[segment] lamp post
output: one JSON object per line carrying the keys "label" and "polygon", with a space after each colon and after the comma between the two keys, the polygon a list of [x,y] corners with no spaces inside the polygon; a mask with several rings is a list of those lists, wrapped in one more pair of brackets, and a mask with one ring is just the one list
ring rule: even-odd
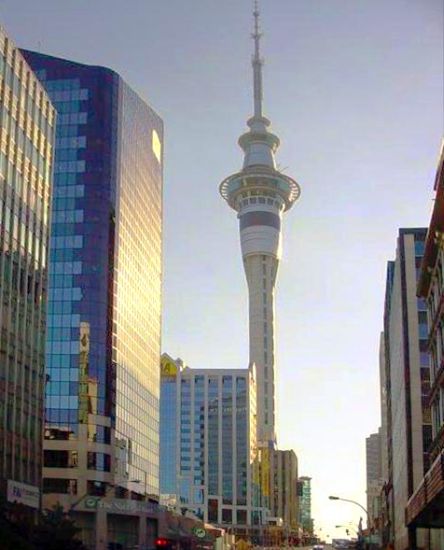
{"label": "lamp post", "polygon": [[367,519],[367,527],[370,528],[370,525],[369,514],[366,508],[363,507],[360,503],[353,500],[347,499],[341,497],[335,496],[329,496],[328,498],[331,500],[337,500],[347,502],[354,504],[358,506],[365,512]]}
{"label": "lamp post", "polygon": [[[331,495],[329,498],[331,500],[337,500],[351,503],[359,507],[365,512],[367,519],[367,529],[371,530],[370,519],[369,514],[366,508],[360,504],[360,503],[353,500]],[[362,519],[361,517],[360,524],[358,535],[358,540],[360,540],[362,535],[361,525]]]}
{"label": "lamp post", "polygon": [[336,525],[335,528],[339,528],[346,529],[347,532],[350,527],[353,531],[354,531],[356,535],[358,535],[358,531],[353,527],[352,526],[353,524],[349,523],[351,524],[343,525]]}

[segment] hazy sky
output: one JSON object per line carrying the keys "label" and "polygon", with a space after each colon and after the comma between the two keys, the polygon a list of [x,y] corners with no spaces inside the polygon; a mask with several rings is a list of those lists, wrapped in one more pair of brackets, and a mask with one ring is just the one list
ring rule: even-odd
{"label": "hazy sky", "polygon": [[[299,457],[299,473],[313,477],[314,519],[325,535],[340,535],[333,525],[359,520],[359,509],[350,504],[327,501],[330,493],[365,502],[365,437],[379,427],[378,339],[382,324],[386,261],[394,257],[398,227],[427,225],[432,203],[432,186],[443,127],[443,17],[441,0],[262,0],[263,53],[265,57],[265,110],[282,142],[277,161],[302,187],[302,198],[284,218],[284,255],[277,280],[278,447],[295,449]],[[237,140],[251,111],[251,0],[0,0],[0,19],[17,45],[91,64],[101,64],[117,70],[161,115],[166,125],[165,188],[165,261],[163,349],[194,367],[244,367],[248,364],[247,289],[240,256],[237,217],[218,194],[219,181],[242,166]]]}

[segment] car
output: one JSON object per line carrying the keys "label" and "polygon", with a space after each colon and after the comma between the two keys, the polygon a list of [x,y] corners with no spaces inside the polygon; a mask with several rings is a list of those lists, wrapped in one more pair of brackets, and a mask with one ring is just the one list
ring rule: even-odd
{"label": "car", "polygon": [[313,550],[324,550],[324,546],[322,545],[315,545],[314,547],[313,545]]}

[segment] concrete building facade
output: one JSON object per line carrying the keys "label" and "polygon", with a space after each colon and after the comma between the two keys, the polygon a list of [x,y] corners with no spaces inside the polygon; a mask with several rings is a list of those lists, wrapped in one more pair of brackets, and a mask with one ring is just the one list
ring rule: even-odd
{"label": "concrete building facade", "polygon": [[184,366],[181,360],[175,360],[163,353],[161,365],[160,470],[161,497],[176,505],[177,509],[186,508],[207,523],[243,528],[264,523],[265,512],[261,506],[260,496],[258,454],[256,440],[256,383],[254,366],[247,369],[194,369]]}
{"label": "concrete building facade", "polygon": [[299,506],[299,500],[297,492],[298,472],[298,464],[296,455],[293,450],[270,450],[270,493],[269,508],[271,517],[282,518],[284,529],[292,530],[296,530],[298,526]]}
{"label": "concrete building facade", "polygon": [[371,481],[376,480],[381,478],[382,469],[381,464],[381,436],[380,431],[378,433],[374,433],[369,436],[366,440],[366,474],[367,484]]}
{"label": "concrete building facade", "polygon": [[377,433],[371,434],[366,440],[366,482],[367,508],[370,524],[373,528],[378,523],[381,511],[381,492],[383,484],[382,477],[381,448],[382,444],[381,429]]}
{"label": "concrete building facade", "polygon": [[431,363],[431,385],[428,398],[432,414],[432,441],[429,448],[430,456],[430,466],[420,481],[415,480],[415,491],[409,500],[406,512],[407,523],[411,529],[426,528],[429,535],[429,546],[432,550],[444,548],[444,268],[444,142],[443,140],[434,187],[436,194],[432,215],[427,235],[417,290],[419,298],[426,301],[428,325],[428,347]]}
{"label": "concrete building facade", "polygon": [[379,431],[380,437],[380,468],[381,478],[385,483],[388,479],[388,440],[387,442],[388,433],[387,420],[388,422],[387,399],[387,385],[386,376],[385,353],[385,341],[384,332],[381,331],[379,345],[379,366],[380,388],[380,404],[381,426]]}
{"label": "concrete building facade", "polygon": [[48,95],[20,51],[0,27],[0,329],[0,494],[33,508],[39,508],[42,465],[42,428],[45,381],[45,342],[48,254],[50,227],[50,207],[52,195],[53,152],[55,134],[56,113]]}
{"label": "concrete building facade", "polygon": [[[384,321],[386,390],[387,397],[388,465],[387,499],[390,511],[390,536],[396,550],[411,548],[415,534],[408,530],[405,520],[405,509],[408,500],[428,466],[428,450],[431,438],[431,419],[427,399],[430,376],[429,358],[427,352],[427,318],[425,301],[416,297],[417,278],[424,250],[425,229],[400,229],[398,237],[396,260],[388,265]],[[420,541],[423,534],[417,533]]]}
{"label": "concrete building facade", "polygon": [[[43,489],[45,507],[59,501],[71,510],[82,527],[84,544],[98,548],[117,539],[117,532],[126,533],[125,544],[141,543],[147,527],[142,503],[138,514],[131,516],[133,508],[124,503],[127,498],[142,500],[159,493],[159,375],[161,306],[163,127],[161,119],[114,71],[23,50],[24,56],[38,76],[58,110],[55,153],[46,349],[46,386]],[[87,506],[99,498],[112,498],[122,502],[120,510],[129,509],[128,517],[116,516],[107,524],[103,507],[97,514]],[[137,534],[140,517],[141,536]]]}

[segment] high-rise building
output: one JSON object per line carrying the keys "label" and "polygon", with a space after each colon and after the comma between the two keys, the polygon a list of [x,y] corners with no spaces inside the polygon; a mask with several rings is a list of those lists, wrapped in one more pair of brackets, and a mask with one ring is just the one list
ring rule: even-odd
{"label": "high-rise building", "polygon": [[249,130],[239,138],[239,143],[245,154],[242,170],[226,178],[220,186],[221,195],[236,212],[239,220],[241,248],[249,292],[249,320],[250,362],[255,364],[257,369],[258,437],[259,442],[264,445],[274,445],[276,440],[275,425],[275,347],[274,334],[275,286],[282,245],[282,234],[281,227],[284,212],[290,209],[299,196],[300,188],[296,182],[277,168],[274,155],[280,143],[279,138],[269,130],[270,121],[263,115],[262,96],[262,61],[259,48],[260,43],[259,14],[257,6],[254,13],[255,19],[253,68],[254,114],[248,121]]}
{"label": "high-rise building", "polygon": [[380,449],[381,445],[381,437],[379,432],[370,435],[366,440],[366,467],[367,483],[376,479],[380,479],[381,475],[381,463],[380,459],[381,451]]}
{"label": "high-rise building", "polygon": [[370,525],[374,528],[376,523],[379,519],[381,511],[381,492],[383,483],[382,480],[381,447],[381,429],[377,433],[371,434],[366,440],[366,473],[367,481],[366,485],[367,501],[367,509],[369,516]]}
{"label": "high-rise building", "polygon": [[254,366],[247,369],[195,369],[184,367],[181,360],[175,360],[163,353],[161,365],[160,468],[161,495],[164,502],[188,509],[206,522],[243,528],[250,525],[260,525],[263,521],[263,511],[261,507],[256,439],[256,387]]}
{"label": "high-rise building", "polygon": [[387,438],[387,390],[386,377],[385,354],[385,341],[384,332],[381,331],[379,343],[379,365],[380,387],[380,407],[381,417],[380,440],[380,458],[381,478],[385,483],[388,479],[388,461]]}
{"label": "high-rise building", "polygon": [[57,500],[69,506],[76,501],[76,511],[83,508],[82,495],[142,498],[159,493],[159,374],[161,314],[162,194],[162,160],[163,124],[158,115],[113,71],[24,50],[25,57],[44,85],[58,111],[55,157],[54,196],[52,207],[52,227],[46,360],[47,374],[43,489],[47,503]]}
{"label": "high-rise building", "polygon": [[299,522],[305,533],[312,535],[313,533],[313,521],[311,513],[311,477],[303,476],[299,478],[298,482],[299,492]]}
{"label": "high-rise building", "polygon": [[42,465],[42,427],[45,380],[44,367],[47,285],[47,265],[49,230],[49,217],[52,187],[53,151],[55,124],[55,111],[47,93],[18,49],[0,27],[0,275],[0,494],[34,508],[39,508]]}
{"label": "high-rise building", "polygon": [[[428,467],[428,450],[431,439],[431,418],[427,398],[429,389],[430,371],[427,343],[428,337],[426,304],[424,299],[416,297],[417,278],[424,250],[425,229],[399,229],[398,241],[395,261],[388,264],[384,323],[386,387],[387,403],[388,475],[388,501],[390,505],[390,536],[396,550],[404,550],[413,546],[414,532],[408,530],[405,521],[405,509],[408,500]],[[418,532],[419,542],[422,535]]]}
{"label": "high-rise building", "polygon": [[296,455],[293,450],[269,450],[270,486],[270,493],[269,505],[270,515],[274,518],[282,518],[284,529],[296,529],[298,525],[299,505],[299,501],[297,492],[298,476],[298,464]]}
{"label": "high-rise building", "polygon": [[420,298],[426,301],[428,322],[428,349],[431,362],[431,385],[428,400],[431,405],[432,417],[432,441],[430,447],[430,467],[419,483],[416,481],[413,494],[409,500],[406,512],[406,520],[410,529],[426,528],[430,534],[428,548],[435,550],[444,548],[444,381],[444,217],[444,142],[443,140],[436,176],[434,189],[436,193],[431,220],[427,235],[417,290]]}
{"label": "high-rise building", "polygon": [[[380,389],[380,410],[381,414],[380,443],[381,483],[379,498],[380,509],[378,522],[375,528],[380,538],[381,545],[385,546],[392,540],[391,529],[391,522],[390,501],[388,493],[389,483],[389,444],[388,437],[389,431],[388,426],[389,422],[388,413],[388,394],[387,376],[385,360],[386,354],[386,344],[384,331],[380,333],[379,346],[379,367]],[[375,526],[375,521],[372,525]]]}

